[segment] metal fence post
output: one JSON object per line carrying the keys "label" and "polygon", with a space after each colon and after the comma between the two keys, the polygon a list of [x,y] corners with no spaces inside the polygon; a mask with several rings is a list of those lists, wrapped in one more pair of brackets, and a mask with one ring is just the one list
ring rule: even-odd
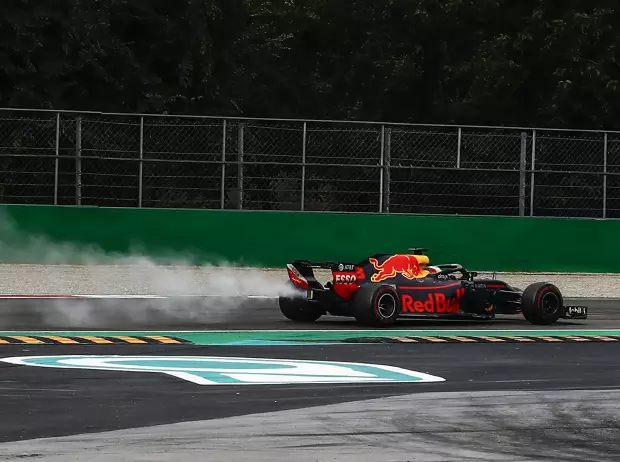
{"label": "metal fence post", "polygon": [[526,176],[527,154],[527,132],[521,132],[521,141],[520,164],[519,195],[519,216],[525,216],[525,208],[526,186]]}
{"label": "metal fence post", "polygon": [[82,175],[81,156],[82,152],[81,139],[82,117],[77,115],[76,122],[76,181],[76,205],[81,205],[82,191]]}
{"label": "metal fence post", "polygon": [[385,135],[384,166],[385,170],[384,179],[384,186],[383,195],[384,193],[383,212],[386,213],[390,213],[390,195],[391,177],[390,173],[391,151],[391,128],[387,127]]}
{"label": "metal fence post", "polygon": [[532,150],[531,169],[531,173],[530,196],[530,216],[534,216],[534,199],[535,177],[535,169],[536,147],[536,130],[533,130],[532,135]]}
{"label": "metal fence post", "polygon": [[301,211],[304,211],[305,207],[305,187],[306,165],[306,152],[307,130],[307,122],[303,122],[302,146],[302,165],[301,188]]}
{"label": "metal fence post", "polygon": [[238,209],[243,209],[243,153],[244,131],[244,123],[239,123],[238,140],[238,193],[239,197],[238,204]]}
{"label": "metal fence post", "polygon": [[607,160],[608,154],[608,134],[604,132],[604,140],[603,173],[603,210],[602,217],[606,219],[606,212],[607,190],[607,166],[608,158]]}
{"label": "metal fence post", "polygon": [[385,126],[383,125],[381,126],[380,147],[380,167],[379,171],[380,175],[379,186],[379,213],[383,213],[384,192],[383,194],[384,188],[384,171],[385,165],[384,161],[385,147]]}
{"label": "metal fence post", "polygon": [[223,121],[222,148],[222,155],[221,160],[222,164],[221,177],[221,209],[225,209],[225,187],[226,173],[225,169],[226,165],[226,142],[227,126],[227,122],[225,118]]}
{"label": "metal fence post", "polygon": [[54,205],[58,205],[58,198],[59,176],[59,161],[60,139],[60,113],[56,113],[56,129],[55,152],[54,180]]}
{"label": "metal fence post", "polygon": [[461,158],[462,135],[462,128],[460,127],[458,128],[457,147],[457,155],[456,168],[460,168]]}
{"label": "metal fence post", "polygon": [[144,148],[144,118],[142,115],[140,118],[140,127],[139,162],[139,176],[138,183],[139,181],[138,187],[139,191],[138,192],[139,197],[138,198],[138,206],[142,208],[143,196],[143,170]]}

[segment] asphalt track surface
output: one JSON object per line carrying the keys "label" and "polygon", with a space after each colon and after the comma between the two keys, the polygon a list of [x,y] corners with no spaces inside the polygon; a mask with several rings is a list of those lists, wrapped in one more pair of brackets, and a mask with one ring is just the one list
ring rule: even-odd
{"label": "asphalt track surface", "polygon": [[[129,429],[117,435],[95,434],[98,459],[94,459],[94,446],[88,435],[73,439],[26,441],[22,444],[0,444],[0,460],[30,459],[41,460],[250,460],[284,460],[294,454],[297,460],[403,460],[469,460],[465,455],[474,451],[474,460],[617,460],[620,453],[620,372],[617,366],[620,345],[595,344],[467,345],[363,345],[343,347],[236,347],[234,353],[241,356],[375,362],[444,376],[446,382],[423,384],[201,386],[171,377],[150,373],[45,369],[4,364],[0,369],[3,415],[0,421],[0,436],[4,442],[194,421],[194,431],[206,424],[190,451],[184,444],[188,427],[151,429],[130,444],[124,439],[133,437]],[[230,355],[232,350],[219,347],[140,347],[4,346],[3,356],[50,354],[111,354]],[[398,406],[389,400],[372,403],[371,399],[400,396]],[[270,421],[269,434],[252,442]],[[154,442],[164,435],[170,447]],[[203,452],[195,453],[200,440]],[[328,414],[323,406],[334,406]],[[411,453],[413,442],[419,452]]]}
{"label": "asphalt track surface", "polygon": [[[133,299],[45,300],[28,299],[0,300],[0,330],[73,330],[77,329],[102,330],[160,329],[173,330],[242,330],[275,329],[360,329],[353,318],[326,316],[311,324],[292,323],[283,317],[274,299],[250,299],[244,298],[228,299],[220,297],[186,297],[166,300],[157,299],[137,300]],[[589,306],[588,320],[561,319],[551,327],[555,329],[609,329],[620,328],[620,299],[566,299],[565,304],[584,304]],[[442,329],[466,328],[485,329],[548,329],[550,326],[532,326],[520,315],[508,316],[499,316],[493,321],[467,320],[436,320],[430,319],[400,320],[395,328]]]}
{"label": "asphalt track surface", "polygon": [[[178,460],[259,461],[419,461],[620,461],[620,343],[477,344],[361,344],[306,346],[248,346],[147,345],[120,346],[78,345],[0,345],[0,357],[38,355],[93,354],[118,355],[209,355],[362,362],[395,366],[444,377],[446,382],[405,384],[326,384],[201,386],[178,378],[152,373],[40,368],[0,363],[0,397],[3,417],[0,421],[0,460],[72,461]],[[284,320],[271,300],[235,302],[212,300],[180,305],[116,300],[90,303],[18,301],[2,302],[0,320],[4,330],[71,329],[189,328],[196,329],[309,329]],[[589,302],[590,320],[559,321],[553,329],[620,329],[620,304],[615,300]],[[533,329],[521,316],[489,322],[405,321],[398,328],[456,328]],[[350,319],[327,318],[313,326],[322,329],[358,329]]]}

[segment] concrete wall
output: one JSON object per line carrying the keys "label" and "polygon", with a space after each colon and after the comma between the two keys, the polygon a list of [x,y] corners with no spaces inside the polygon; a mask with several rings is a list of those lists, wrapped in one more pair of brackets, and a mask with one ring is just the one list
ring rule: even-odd
{"label": "concrete wall", "polygon": [[375,252],[404,252],[410,247],[427,247],[433,263],[459,262],[471,270],[491,270],[511,272],[620,272],[620,220],[594,220],[529,218],[351,214],[302,212],[154,209],[8,205],[0,207],[0,262],[49,263],[50,256],[43,255],[52,245],[65,250],[62,261],[80,263],[86,249],[105,254],[139,253],[163,261],[182,255],[186,262],[197,264],[228,262],[241,265],[281,268],[288,261],[299,259],[358,261]]}

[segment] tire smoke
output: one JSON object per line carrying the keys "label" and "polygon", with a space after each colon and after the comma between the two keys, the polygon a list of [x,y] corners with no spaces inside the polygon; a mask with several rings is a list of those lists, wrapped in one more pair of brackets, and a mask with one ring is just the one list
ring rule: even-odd
{"label": "tire smoke", "polygon": [[[61,242],[20,230],[4,211],[0,211],[0,254],[6,263],[0,264],[0,294],[40,295],[59,294],[84,295],[142,295],[166,297],[139,301],[130,299],[110,299],[50,300],[43,302],[46,309],[37,309],[36,320],[46,326],[105,328],[111,324],[123,326],[147,324],[163,327],[163,323],[221,323],[244,315],[244,311],[260,306],[265,307],[265,300],[274,299],[281,295],[294,295],[287,284],[288,278],[285,270],[269,270],[245,267],[222,260],[197,266],[191,263],[191,256],[178,254],[157,261],[141,253],[119,254],[108,253],[93,245]],[[257,305],[257,300],[249,297],[264,297],[263,301]],[[2,304],[16,303],[8,300]],[[270,300],[272,308],[276,301]]]}

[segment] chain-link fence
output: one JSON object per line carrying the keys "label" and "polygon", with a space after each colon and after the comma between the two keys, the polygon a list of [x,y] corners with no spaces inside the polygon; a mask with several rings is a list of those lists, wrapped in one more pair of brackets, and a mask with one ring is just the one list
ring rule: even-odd
{"label": "chain-link fence", "polygon": [[524,128],[449,126],[327,121],[279,120],[176,116],[90,113],[0,109],[0,203],[79,205],[128,207],[327,211],[348,212],[581,217],[620,218],[620,132],[577,131]]}

